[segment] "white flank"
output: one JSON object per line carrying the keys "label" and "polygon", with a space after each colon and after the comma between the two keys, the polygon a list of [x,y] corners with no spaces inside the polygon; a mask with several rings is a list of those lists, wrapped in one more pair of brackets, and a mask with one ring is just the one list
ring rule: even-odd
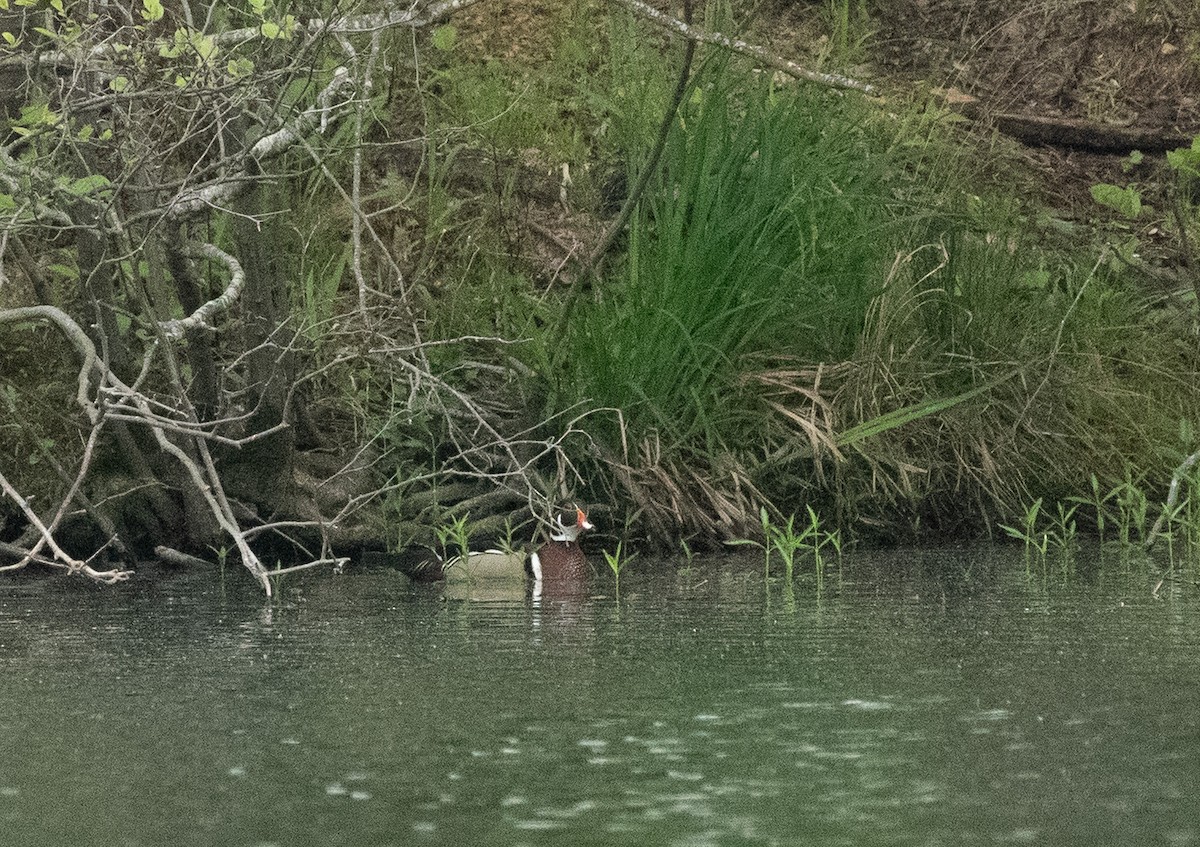
{"label": "white flank", "polygon": [[530,558],[533,577],[536,582],[540,583],[543,579],[541,563],[537,552],[533,552]]}

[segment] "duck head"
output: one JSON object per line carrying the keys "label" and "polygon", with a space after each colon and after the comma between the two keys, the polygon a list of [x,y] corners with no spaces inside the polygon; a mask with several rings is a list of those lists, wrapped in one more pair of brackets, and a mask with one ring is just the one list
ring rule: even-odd
{"label": "duck head", "polygon": [[551,540],[562,542],[575,542],[581,533],[595,529],[594,525],[589,521],[585,512],[576,505],[574,522],[570,524],[565,523],[563,514],[556,516],[557,531],[550,534]]}

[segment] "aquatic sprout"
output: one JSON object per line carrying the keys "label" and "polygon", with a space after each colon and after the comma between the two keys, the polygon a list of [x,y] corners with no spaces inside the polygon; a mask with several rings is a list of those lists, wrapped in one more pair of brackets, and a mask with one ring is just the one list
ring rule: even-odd
{"label": "aquatic sprout", "polygon": [[796,553],[807,550],[813,557],[818,588],[822,585],[824,564],[822,550],[832,546],[840,557],[842,544],[840,531],[836,529],[829,531],[823,530],[819,515],[810,505],[806,505],[808,524],[801,529],[797,530],[795,514],[790,515],[782,526],[773,522],[765,506],[759,510],[764,540],[738,539],[726,543],[733,545],[750,545],[764,550],[764,579],[770,579],[770,560],[772,551],[777,552],[783,561],[785,579],[790,584],[793,580]]}
{"label": "aquatic sprout", "polygon": [[793,579],[794,556],[799,550],[812,547],[808,542],[812,531],[810,526],[797,535],[794,527],[795,515],[790,515],[783,527],[770,526],[768,530],[768,542],[780,555],[784,563],[786,581],[790,584]]}
{"label": "aquatic sprout", "polygon": [[1004,524],[999,525],[1002,530],[1011,537],[1024,541],[1027,555],[1031,550],[1036,550],[1044,557],[1048,544],[1048,539],[1044,534],[1039,540],[1037,532],[1038,517],[1044,500],[1039,497],[1027,507],[1022,518],[1022,524],[1020,528]]}
{"label": "aquatic sprout", "polygon": [[453,519],[448,523],[442,523],[435,527],[435,532],[441,549],[440,554],[443,565],[455,556],[461,557],[464,562],[470,551],[469,546],[470,530],[468,526],[469,512]]}
{"label": "aquatic sprout", "polygon": [[1045,533],[1048,543],[1056,547],[1065,554],[1069,554],[1075,544],[1077,532],[1077,524],[1074,516],[1079,505],[1078,503],[1067,508],[1061,501],[1056,504],[1056,515],[1054,525],[1051,530]]}
{"label": "aquatic sprout", "polygon": [[625,556],[623,553],[623,542],[618,542],[615,552],[611,553],[607,550],[602,551],[606,562],[614,576],[615,592],[618,597],[620,593],[620,577],[623,570],[635,556]]}
{"label": "aquatic sprout", "polygon": [[1087,505],[1094,511],[1097,531],[1101,545],[1104,543],[1106,525],[1109,514],[1106,505],[1113,495],[1113,490],[1101,495],[1099,480],[1094,472],[1090,476],[1091,496],[1076,496],[1068,497],[1067,500],[1081,505]]}
{"label": "aquatic sprout", "polygon": [[219,572],[222,579],[224,578],[227,559],[228,559],[229,549],[224,545],[216,547],[210,545],[210,549],[212,549],[216,555],[219,568]]}
{"label": "aquatic sprout", "polygon": [[1125,481],[1118,485],[1114,490],[1118,513],[1118,532],[1122,548],[1128,548],[1131,542],[1131,535],[1135,530],[1140,540],[1145,540],[1147,532],[1146,522],[1149,509],[1149,501],[1145,492],[1133,480],[1127,467]]}
{"label": "aquatic sprout", "polygon": [[773,526],[766,506],[761,506],[759,514],[763,535],[763,542],[750,539],[735,539],[725,542],[730,546],[751,546],[764,550],[764,580],[770,577],[770,562],[772,546],[771,540]]}
{"label": "aquatic sprout", "polygon": [[678,540],[685,560],[685,565],[680,572],[690,572],[694,565],[695,554],[687,540],[682,538]]}

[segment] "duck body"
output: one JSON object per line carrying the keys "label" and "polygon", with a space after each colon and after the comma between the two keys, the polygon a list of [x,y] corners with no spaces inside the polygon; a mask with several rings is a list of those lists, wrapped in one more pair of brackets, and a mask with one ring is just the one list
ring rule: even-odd
{"label": "duck body", "polygon": [[590,576],[586,555],[577,539],[581,533],[594,528],[583,511],[577,507],[574,524],[566,524],[561,515],[556,519],[557,531],[551,534],[550,539],[531,554],[527,567],[527,574],[536,584],[562,582],[581,584],[586,582]]}
{"label": "duck body", "polygon": [[527,595],[527,580],[525,574],[525,560],[529,557],[524,553],[490,549],[479,552],[472,551],[465,557],[456,557],[448,561],[443,569],[444,595],[447,599],[518,602]]}
{"label": "duck body", "polygon": [[523,576],[523,563],[524,555],[520,552],[507,552],[495,549],[490,549],[480,552],[470,551],[465,558],[457,556],[447,562],[443,570],[443,578],[448,582],[496,581],[521,580]]}

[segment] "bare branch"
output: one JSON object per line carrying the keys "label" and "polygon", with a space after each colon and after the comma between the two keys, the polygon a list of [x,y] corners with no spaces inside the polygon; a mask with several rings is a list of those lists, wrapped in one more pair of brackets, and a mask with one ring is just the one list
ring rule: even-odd
{"label": "bare branch", "polygon": [[[183,449],[168,438],[166,424],[151,409],[152,401],[123,382],[97,358],[94,345],[75,321],[65,313],[55,307],[45,305],[0,311],[0,322],[34,319],[51,320],[72,342],[85,361],[80,373],[78,399],[94,425],[100,422],[100,411],[88,396],[91,371],[96,370],[105,389],[118,391],[139,413],[134,420],[149,427],[160,449],[175,458],[185,470],[221,527],[233,540],[242,558],[243,564],[258,580],[269,597],[271,589],[266,570],[252,550],[224,494],[217,471],[209,455],[204,438],[196,438],[194,442],[204,465],[203,469]],[[21,507],[30,523],[42,534],[43,543],[51,547],[56,558],[73,572],[90,570],[85,563],[73,559],[57,547],[49,531],[26,504]],[[0,474],[0,487],[18,503],[25,502]]]}
{"label": "bare branch", "polygon": [[[54,539],[52,530],[46,526],[25,499],[12,486],[4,475],[0,471],[0,490],[14,501],[30,523],[38,532],[40,539],[31,551],[19,551],[24,555],[14,564],[0,567],[0,571],[20,569],[35,560],[52,566],[65,568],[69,573],[81,573],[100,582],[113,583],[127,579],[133,572],[125,569],[113,569],[105,571],[96,570],[87,563],[71,556],[62,549]],[[42,546],[48,547],[53,554],[53,560],[36,556]],[[20,550],[12,545],[5,545],[11,553]]]}
{"label": "bare branch", "polygon": [[160,322],[160,327],[169,338],[180,339],[187,330],[212,328],[208,320],[217,312],[226,310],[239,298],[245,279],[245,273],[239,261],[234,257],[211,244],[201,244],[188,250],[189,254],[200,256],[224,263],[229,269],[231,277],[229,284],[221,295],[205,303],[186,318]]}
{"label": "bare branch", "polygon": [[[333,78],[318,97],[318,106],[300,113],[290,124],[256,142],[249,151],[252,160],[258,163],[282,154],[312,132],[320,124],[324,127],[328,122],[330,110],[346,103],[334,103],[345,87],[354,87],[349,72],[341,66],[335,70]],[[200,187],[186,189],[169,202],[167,216],[169,220],[180,220],[198,212],[223,204],[253,185],[261,178],[247,170],[237,173]]]}
{"label": "bare branch", "polygon": [[812,71],[790,60],[775,55],[763,48],[719,33],[709,32],[687,24],[654,8],[641,0],[608,0],[674,33],[692,41],[715,45],[750,57],[763,64],[796,78],[838,88],[850,88],[872,95],[879,94],[874,86],[842,75]]}
{"label": "bare branch", "polygon": [[57,307],[46,305],[40,305],[4,310],[0,310],[0,323],[33,320],[47,320],[55,324],[73,345],[83,360],[78,377],[77,401],[93,424],[99,419],[99,409],[90,396],[90,384],[91,372],[95,369],[101,369],[94,344],[74,319]]}
{"label": "bare branch", "polygon": [[[300,31],[312,38],[327,34],[362,34],[400,27],[423,28],[457,11],[475,4],[481,0],[440,0],[440,2],[415,2],[394,4],[403,7],[369,14],[330,19],[310,18],[300,27]],[[31,64],[72,66],[81,61],[87,63],[111,57],[129,49],[129,45],[118,40],[114,34],[111,38],[86,50],[81,56],[76,52],[49,50],[25,53],[0,59],[0,67],[25,67]],[[211,34],[212,41],[220,46],[241,45],[263,39],[260,27],[254,26]]]}

